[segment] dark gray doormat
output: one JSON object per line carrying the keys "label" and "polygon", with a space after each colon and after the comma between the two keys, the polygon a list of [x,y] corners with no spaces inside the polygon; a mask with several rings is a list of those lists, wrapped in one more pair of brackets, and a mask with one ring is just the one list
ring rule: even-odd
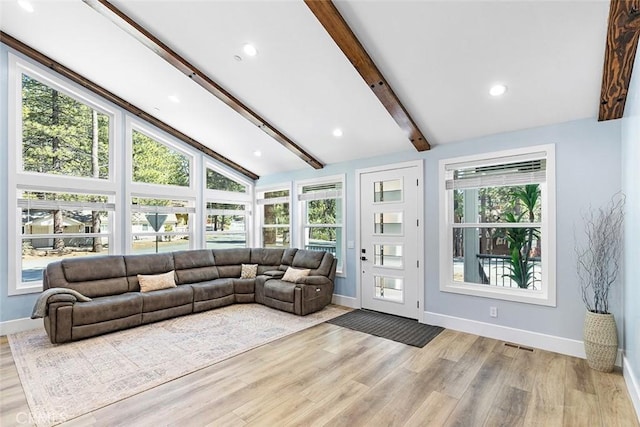
{"label": "dark gray doormat", "polygon": [[327,321],[329,323],[388,339],[398,342],[417,347],[423,347],[445,329],[444,328],[420,323],[416,320],[373,311],[359,309],[350,312]]}

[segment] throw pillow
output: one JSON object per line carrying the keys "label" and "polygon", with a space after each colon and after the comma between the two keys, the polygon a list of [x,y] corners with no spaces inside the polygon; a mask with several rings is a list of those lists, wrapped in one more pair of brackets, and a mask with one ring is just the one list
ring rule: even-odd
{"label": "throw pillow", "polygon": [[241,274],[240,278],[243,279],[251,279],[256,278],[258,265],[256,264],[242,264],[241,267]]}
{"label": "throw pillow", "polygon": [[297,280],[307,276],[310,274],[310,269],[297,269],[290,267],[288,267],[283,277],[282,278],[283,281],[293,282],[293,283],[297,282]]}
{"label": "throw pillow", "polygon": [[174,271],[173,270],[166,273],[154,275],[137,275],[141,291],[142,292],[149,292],[164,289],[176,287],[174,275]]}

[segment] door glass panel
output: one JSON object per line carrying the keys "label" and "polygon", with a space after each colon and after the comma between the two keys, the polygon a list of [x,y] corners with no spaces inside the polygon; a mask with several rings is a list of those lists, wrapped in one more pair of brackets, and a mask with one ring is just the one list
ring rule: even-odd
{"label": "door glass panel", "polygon": [[403,281],[401,278],[378,276],[374,276],[375,286],[374,298],[383,299],[396,302],[403,302]]}
{"label": "door glass panel", "polygon": [[392,245],[374,244],[374,265],[379,266],[391,268],[402,268],[403,264],[402,249],[403,249],[402,245]]}
{"label": "door glass panel", "polygon": [[374,234],[397,235],[402,235],[402,226],[403,216],[402,212],[387,212],[383,213],[374,213]]}
{"label": "door glass panel", "polygon": [[374,202],[394,202],[402,200],[402,179],[395,179],[397,180],[379,181],[374,182]]}

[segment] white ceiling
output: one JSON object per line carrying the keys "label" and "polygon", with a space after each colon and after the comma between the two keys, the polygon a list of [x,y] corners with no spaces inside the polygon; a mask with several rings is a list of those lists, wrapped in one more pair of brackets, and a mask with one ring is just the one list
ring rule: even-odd
{"label": "white ceiling", "polygon": [[[433,147],[468,138],[597,116],[609,5],[607,1],[335,1],[336,5]],[[327,164],[415,149],[302,1],[119,1],[113,3],[320,161]],[[2,30],[77,72],[260,176],[309,167],[308,165],[81,1],[32,1],[35,11],[28,14],[13,1],[0,0],[0,26]],[[492,98],[487,94],[490,86],[499,81],[509,86],[503,98]],[[246,42],[254,43],[260,53],[251,59],[241,51]],[[341,139],[331,136],[337,126],[345,131]],[[168,95],[178,96],[181,103],[169,102]],[[264,154],[258,159],[252,153],[258,149]]]}

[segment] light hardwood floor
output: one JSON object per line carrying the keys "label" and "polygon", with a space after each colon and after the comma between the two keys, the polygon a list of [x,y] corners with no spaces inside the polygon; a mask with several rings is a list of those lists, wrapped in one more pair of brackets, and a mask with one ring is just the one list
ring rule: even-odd
{"label": "light hardwood floor", "polygon": [[[450,330],[446,330],[424,348],[420,349],[328,324],[321,324],[188,375],[67,422],[63,426],[245,426],[436,426],[639,426],[621,373],[604,374],[589,369],[584,360],[539,350],[530,351],[506,346],[504,342]],[[0,426],[28,425],[29,411],[6,338],[0,338]]]}

